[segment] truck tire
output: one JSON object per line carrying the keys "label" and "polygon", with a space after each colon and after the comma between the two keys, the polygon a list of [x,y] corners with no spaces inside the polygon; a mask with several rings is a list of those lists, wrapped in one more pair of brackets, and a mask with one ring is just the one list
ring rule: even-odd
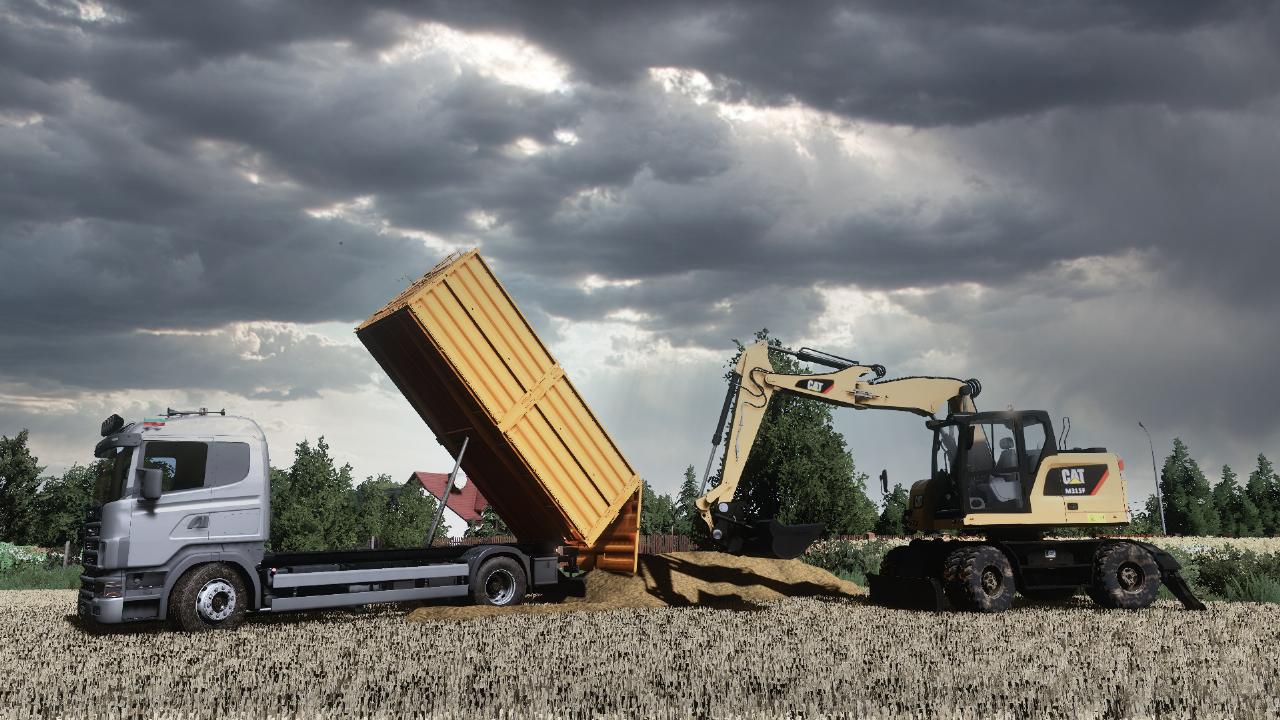
{"label": "truck tire", "polygon": [[199,632],[217,629],[232,629],[244,622],[249,602],[249,597],[243,579],[235,568],[225,563],[207,563],[191,569],[178,580],[170,593],[167,612],[170,623],[177,629],[189,632]]}
{"label": "truck tire", "polygon": [[508,556],[497,556],[483,562],[471,580],[471,595],[474,605],[511,606],[520,604],[523,600],[527,587],[526,573],[519,562]]}
{"label": "truck tire", "polygon": [[1126,542],[1116,542],[1103,544],[1095,555],[1092,582],[1088,589],[1089,596],[1101,607],[1113,609],[1140,609],[1148,607],[1156,598],[1161,582],[1160,570],[1151,554],[1138,545]]}
{"label": "truck tire", "polygon": [[955,609],[991,613],[1004,611],[1010,607],[1015,591],[1015,581],[1010,563],[1002,551],[989,545],[975,545],[957,549],[947,556],[944,565],[943,585],[948,599]]}

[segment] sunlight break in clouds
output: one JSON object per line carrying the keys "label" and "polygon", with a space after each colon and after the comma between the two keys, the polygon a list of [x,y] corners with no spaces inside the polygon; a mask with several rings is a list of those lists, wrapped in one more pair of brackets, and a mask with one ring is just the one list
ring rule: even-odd
{"label": "sunlight break in clouds", "polygon": [[461,32],[442,24],[427,22],[420,25],[408,33],[408,39],[380,54],[379,59],[388,65],[412,61],[437,51],[444,51],[460,64],[473,68],[479,73],[504,83],[546,93],[570,91],[569,70],[552,56],[534,45],[518,38],[493,34]]}

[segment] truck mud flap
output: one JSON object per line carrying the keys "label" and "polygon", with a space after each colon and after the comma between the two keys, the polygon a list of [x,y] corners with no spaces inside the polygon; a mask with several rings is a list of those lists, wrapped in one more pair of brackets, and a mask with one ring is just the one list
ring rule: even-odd
{"label": "truck mud flap", "polygon": [[889,607],[938,611],[947,609],[947,605],[941,584],[936,578],[916,577],[886,576],[878,574],[868,574],[870,598],[873,603]]}

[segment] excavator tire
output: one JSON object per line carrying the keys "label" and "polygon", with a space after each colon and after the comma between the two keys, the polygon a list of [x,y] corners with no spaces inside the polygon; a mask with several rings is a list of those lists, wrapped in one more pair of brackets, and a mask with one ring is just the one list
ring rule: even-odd
{"label": "excavator tire", "polygon": [[1148,607],[1156,598],[1161,582],[1160,569],[1151,554],[1140,546],[1126,542],[1115,542],[1102,545],[1095,555],[1092,582],[1088,589],[1088,595],[1101,607],[1113,609],[1140,609]]}
{"label": "excavator tire", "polygon": [[943,585],[949,601],[955,609],[990,613],[1006,611],[1010,606],[1015,593],[1015,582],[1011,564],[1002,551],[989,545],[974,545],[961,548],[948,555],[944,563]]}

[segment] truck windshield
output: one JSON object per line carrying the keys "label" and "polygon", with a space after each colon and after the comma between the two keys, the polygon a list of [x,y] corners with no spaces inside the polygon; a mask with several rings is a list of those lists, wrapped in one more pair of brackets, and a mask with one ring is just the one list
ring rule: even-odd
{"label": "truck windshield", "polygon": [[106,458],[100,465],[101,471],[96,480],[94,495],[94,506],[101,506],[119,499],[123,496],[128,472],[134,453],[134,448],[123,447],[114,449],[114,453]]}

